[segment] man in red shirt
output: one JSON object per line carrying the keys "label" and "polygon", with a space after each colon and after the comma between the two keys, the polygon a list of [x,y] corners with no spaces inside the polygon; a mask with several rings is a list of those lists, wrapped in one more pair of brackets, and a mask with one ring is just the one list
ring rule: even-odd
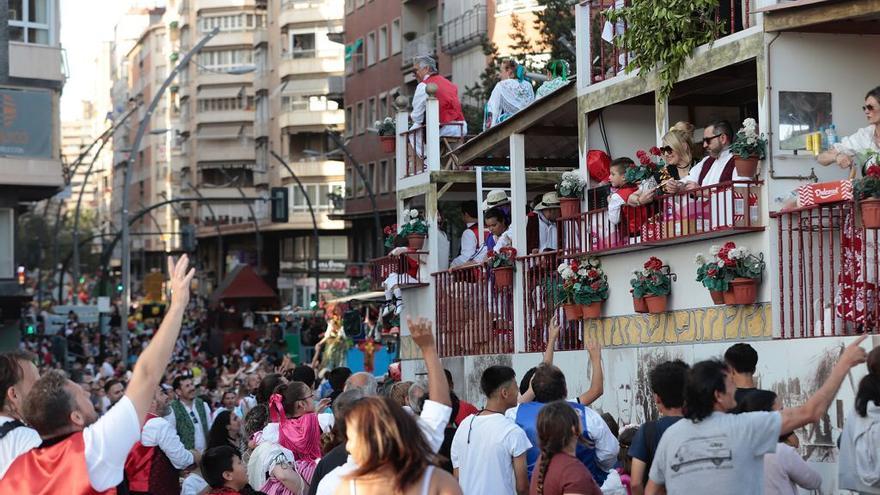
{"label": "man in red shirt", "polygon": [[[458,413],[454,419],[455,425],[460,425],[464,419],[473,414],[477,414],[479,411],[474,405],[459,398],[459,404]],[[450,394],[454,395],[454,384],[451,372],[447,369],[443,369],[449,386]]]}
{"label": "man in red shirt", "polygon": [[156,334],[139,356],[124,396],[100,420],[87,392],[59,371],[49,371],[35,383],[25,401],[24,415],[29,424],[40,434],[43,444],[18,456],[0,482],[0,493],[16,493],[36,495],[58,494],[73,495],[104,493],[115,494],[115,487],[122,482],[125,462],[129,452],[140,438],[142,427],[179,335],[183,315],[189,300],[190,286],[195,270],[188,270],[189,258],[184,254],[176,264],[169,258],[170,287],[173,293],[169,309]]}

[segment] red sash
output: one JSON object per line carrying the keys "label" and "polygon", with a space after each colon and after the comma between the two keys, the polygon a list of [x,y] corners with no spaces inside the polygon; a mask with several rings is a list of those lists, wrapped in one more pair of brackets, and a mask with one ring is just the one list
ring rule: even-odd
{"label": "red sash", "polygon": [[[650,205],[632,206],[626,204],[621,208],[621,217],[629,235],[639,235],[643,224],[647,221],[651,214],[653,209]],[[625,187],[617,190],[617,193],[623,200],[625,204],[627,202],[629,197],[639,189],[636,187]]]}
{"label": "red sash", "polygon": [[[733,173],[735,169],[735,161],[733,156],[731,156],[724,168],[718,182],[720,183],[732,181]],[[702,166],[699,176],[699,184],[702,186],[706,176],[715,162],[715,158],[710,156],[705,161]]]}
{"label": "red sash", "polygon": [[100,492],[93,489],[89,478],[84,449],[83,431],[72,434],[61,440],[45,447],[41,446],[21,455],[13,462],[0,482],[0,493],[6,494],[51,495],[55,494],[78,495],[116,494],[116,487]]}
{"label": "red sash", "polygon": [[[130,492],[161,493],[176,493],[180,491],[179,478],[179,472],[171,463],[167,457],[158,446],[148,447],[138,441],[128,455],[125,465],[125,472]],[[151,413],[147,413],[144,425],[152,419],[159,417]]]}
{"label": "red sash", "polygon": [[[479,224],[475,223],[467,228],[472,231],[477,241],[477,246],[478,251],[482,243],[479,237],[479,232],[478,225]],[[488,230],[484,230],[484,240],[488,239],[491,234]]]}

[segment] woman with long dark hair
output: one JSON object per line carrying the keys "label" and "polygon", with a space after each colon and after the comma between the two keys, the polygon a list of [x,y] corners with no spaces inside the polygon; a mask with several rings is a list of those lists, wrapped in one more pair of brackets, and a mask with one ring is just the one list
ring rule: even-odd
{"label": "woman with long dark hair", "polygon": [[880,494],[880,459],[877,454],[880,450],[880,347],[876,347],[868,355],[867,362],[868,374],[860,381],[855,400],[855,406],[846,421],[840,440],[839,479],[839,488],[867,494]]}
{"label": "woman with long dark hair", "polygon": [[575,455],[577,445],[582,439],[581,432],[583,428],[581,419],[572,407],[564,400],[548,403],[540,410],[537,420],[537,435],[541,452],[531,479],[529,495],[602,495],[601,491],[588,470]]}
{"label": "woman with long dark hair", "polygon": [[241,428],[242,424],[238,416],[227,410],[219,413],[213,423],[209,432],[207,445],[206,449],[224,445],[229,445],[237,450],[240,448]]}
{"label": "woman with long dark hair", "polygon": [[438,459],[424,438],[414,418],[389,398],[367,397],[358,401],[345,417],[347,438],[346,447],[357,467],[336,490],[336,495],[458,495],[463,493],[451,474],[437,468]]}

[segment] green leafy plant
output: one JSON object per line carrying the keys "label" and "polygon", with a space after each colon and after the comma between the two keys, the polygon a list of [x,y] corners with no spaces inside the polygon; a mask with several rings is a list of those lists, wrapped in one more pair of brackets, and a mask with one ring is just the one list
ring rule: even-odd
{"label": "green leafy plant", "polygon": [[396,133],[396,126],[394,120],[390,117],[386,117],[385,119],[380,121],[378,120],[374,122],[374,127],[378,135],[383,136],[394,136]]}
{"label": "green leafy plant", "polygon": [[634,271],[634,277],[630,282],[633,289],[633,297],[638,298],[646,296],[659,296],[668,295],[671,291],[672,276],[667,265],[666,267],[659,258],[651,257],[644,265],[643,270],[638,270]]}
{"label": "green leafy plant", "polygon": [[707,259],[702,253],[696,255],[695,262],[698,264],[696,281],[701,282],[704,287],[711,291],[726,292],[729,288],[729,283],[734,277],[733,271],[729,270],[725,270],[724,264],[715,256]]}
{"label": "green leafy plant", "polygon": [[860,200],[869,198],[880,199],[880,165],[875,164],[868,167],[863,178],[853,180],[853,191],[856,198]]}
{"label": "green leafy plant", "polygon": [[404,212],[404,223],[397,234],[400,236],[406,237],[412,234],[416,234],[427,235],[428,231],[428,224],[424,220],[420,218],[418,210],[412,208],[412,210]]}
{"label": "green leafy plant", "polygon": [[601,268],[601,264],[598,258],[592,257],[581,263],[578,273],[578,280],[574,288],[574,303],[586,305],[607,300],[609,286],[607,276]]}
{"label": "green leafy plant", "polygon": [[569,0],[538,0],[539,5],[545,7],[535,11],[535,28],[540,32],[542,42],[550,51],[550,58],[566,60],[573,70],[576,66],[575,55],[564,45],[563,38],[570,43],[574,40],[572,34],[575,30],[574,4]]}
{"label": "green leafy plant", "polygon": [[515,268],[515,260],[517,252],[515,248],[509,247],[504,247],[497,251],[490,251],[488,255],[488,260],[489,266],[493,269],[508,267]]}
{"label": "green leafy plant", "polygon": [[746,118],[743,123],[743,127],[738,131],[730,148],[731,153],[740,157],[745,158],[754,157],[760,160],[764,160],[766,153],[767,141],[762,134],[759,135],[757,131],[757,122],[752,118]]}
{"label": "green leafy plant", "polygon": [[656,68],[659,81],[658,91],[662,99],[668,97],[687,59],[697,47],[713,41],[723,32],[724,27],[721,22],[715,20],[715,9],[718,4],[717,0],[633,0],[632,5],[624,8],[605,10],[605,16],[611,23],[626,22],[626,30],[615,37],[615,43],[620,49],[631,53],[630,61],[626,68],[627,73],[639,69],[639,77],[647,77],[648,73]]}

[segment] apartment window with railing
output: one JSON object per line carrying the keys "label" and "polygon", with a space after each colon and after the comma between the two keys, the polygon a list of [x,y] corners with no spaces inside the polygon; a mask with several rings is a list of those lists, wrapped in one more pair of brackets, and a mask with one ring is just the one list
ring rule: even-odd
{"label": "apartment window with railing", "polygon": [[376,32],[371,32],[367,34],[366,43],[366,61],[368,66],[374,65],[376,62]]}
{"label": "apartment window with railing", "polygon": [[262,14],[244,13],[239,14],[212,16],[204,16],[199,19],[199,28],[202,33],[207,33],[219,27],[221,31],[227,32],[249,30],[264,27],[266,20],[266,16]]}
{"label": "apartment window with railing", "polygon": [[354,125],[352,106],[345,107],[345,132],[346,136],[351,136],[354,134],[353,129],[353,123]]}
{"label": "apartment window with railing", "polygon": [[[331,199],[331,194],[342,196],[344,189],[344,183],[340,182],[332,182],[334,183],[314,184],[304,183],[303,186],[312,205],[313,209],[326,211],[335,209],[335,205]],[[298,186],[290,184],[291,209],[295,211],[308,211],[308,205],[304,196]]]}
{"label": "apartment window with railing", "polygon": [[337,102],[322,95],[306,96],[308,95],[300,95],[296,96],[288,96],[282,97],[282,107],[289,111],[309,111],[313,112],[326,111],[334,111],[339,109]]}
{"label": "apartment window with railing", "polygon": [[381,26],[378,31],[377,47],[378,49],[378,59],[381,60],[388,58],[388,30],[387,26]]}
{"label": "apartment window with railing", "polygon": [[198,99],[197,111],[201,113],[206,112],[231,111],[244,110],[254,110],[254,96],[245,96],[247,97],[225,98]]}
{"label": "apartment window with railing", "polygon": [[9,41],[46,45],[52,45],[56,43],[57,34],[54,28],[56,11],[55,6],[55,0],[8,0],[8,31]]}
{"label": "apartment window with railing", "polygon": [[313,32],[307,32],[305,33],[291,33],[290,38],[290,53],[292,58],[314,58],[316,55],[316,34]]}
{"label": "apartment window with railing", "polygon": [[356,103],[356,121],[355,132],[358,134],[363,134],[366,128],[365,121],[365,106],[363,101],[361,101]]}
{"label": "apartment window with railing", "polygon": [[399,18],[393,20],[391,26],[390,38],[391,54],[393,55],[399,53],[401,50],[401,22]]}
{"label": "apartment window with railing", "polygon": [[254,61],[254,51],[250,49],[236,49],[232,50],[212,50],[199,53],[199,72],[212,71],[219,71],[243,67],[252,65]]}

